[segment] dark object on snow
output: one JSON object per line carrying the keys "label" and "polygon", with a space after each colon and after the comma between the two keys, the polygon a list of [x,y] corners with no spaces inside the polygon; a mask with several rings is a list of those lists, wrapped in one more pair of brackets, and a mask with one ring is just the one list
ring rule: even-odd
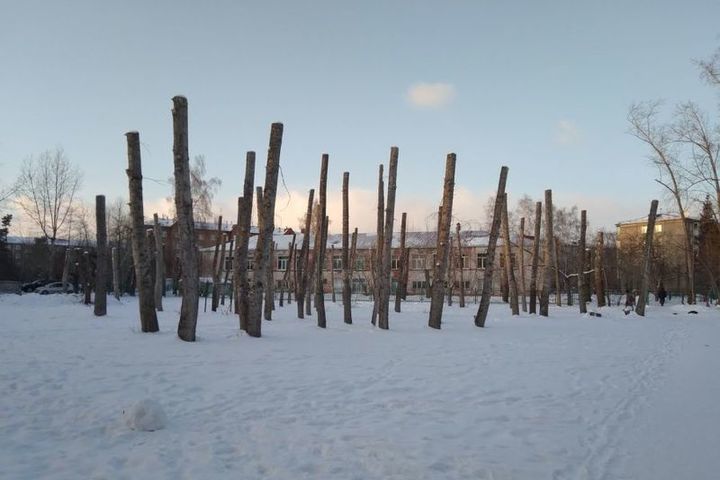
{"label": "dark object on snow", "polygon": [[698,311],[692,310],[687,312],[689,313],[687,314],[698,314]]}
{"label": "dark object on snow", "polygon": [[601,313],[593,312],[589,312],[589,315],[595,317],[602,317],[602,315]]}

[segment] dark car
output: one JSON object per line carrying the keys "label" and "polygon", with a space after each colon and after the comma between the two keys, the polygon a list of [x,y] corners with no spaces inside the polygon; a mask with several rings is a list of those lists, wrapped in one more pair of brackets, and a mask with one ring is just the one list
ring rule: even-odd
{"label": "dark car", "polygon": [[46,280],[35,280],[35,281],[23,284],[21,288],[22,292],[33,292],[38,288],[43,286],[46,285],[52,281]]}

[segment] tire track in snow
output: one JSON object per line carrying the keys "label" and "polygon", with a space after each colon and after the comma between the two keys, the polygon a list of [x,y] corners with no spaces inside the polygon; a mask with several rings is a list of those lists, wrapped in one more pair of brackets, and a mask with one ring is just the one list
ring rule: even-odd
{"label": "tire track in snow", "polygon": [[[587,480],[617,480],[622,477],[615,470],[625,454],[618,450],[618,445],[628,427],[628,422],[633,419],[647,402],[650,393],[658,388],[665,379],[666,363],[678,353],[682,341],[687,335],[687,326],[682,322],[677,322],[672,328],[664,333],[662,347],[654,350],[627,373],[634,378],[626,394],[599,420],[588,424],[589,437],[583,442],[586,452],[583,461],[578,465],[570,465],[553,473],[554,480],[582,479]],[[611,376],[606,376],[603,380],[604,385],[609,386]]]}

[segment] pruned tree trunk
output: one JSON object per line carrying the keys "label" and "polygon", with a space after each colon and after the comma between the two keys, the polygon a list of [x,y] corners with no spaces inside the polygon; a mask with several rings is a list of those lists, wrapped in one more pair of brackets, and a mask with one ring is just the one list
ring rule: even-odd
{"label": "pruned tree trunk", "polygon": [[403,299],[404,291],[404,284],[405,272],[408,268],[406,261],[406,220],[407,214],[403,211],[401,219],[400,251],[400,256],[398,278],[398,282],[395,297],[395,304],[394,308],[395,312],[401,312],[401,300]]}
{"label": "pruned tree trunk", "polygon": [[586,210],[581,210],[581,218],[578,259],[578,281],[579,309],[580,313],[587,313],[586,299],[585,294],[585,268],[587,221],[587,214]]}
{"label": "pruned tree trunk", "polygon": [[380,290],[380,278],[382,270],[382,256],[384,228],[384,194],[383,165],[379,165],[378,189],[377,212],[376,235],[376,243],[374,260],[371,263],[373,283],[373,308],[371,318],[371,324],[377,325],[377,317],[379,312]]}
{"label": "pruned tree trunk", "polygon": [[489,308],[492,292],[492,282],[496,247],[501,225],[502,210],[508,173],[508,167],[504,166],[501,169],[494,207],[492,224],[488,242],[487,253],[480,304],[475,319],[475,326],[484,328]]}
{"label": "pruned tree trunk", "polygon": [[463,309],[465,306],[465,296],[464,275],[463,268],[464,270],[463,257],[461,235],[460,231],[461,229],[461,225],[459,222],[456,224],[457,246],[459,265],[458,264],[460,280],[459,291],[459,306]]}
{"label": "pruned tree trunk", "polygon": [[[225,305],[226,288],[225,287],[228,283],[230,271],[230,268],[225,268],[225,273],[222,284],[223,286],[221,293],[220,304]],[[229,255],[233,256],[234,249],[234,245],[235,237],[230,234],[228,250]],[[230,302],[232,305],[232,292],[235,287],[231,285],[230,292]],[[225,250],[223,244],[223,263],[225,256]],[[225,263],[222,264],[225,265]]]}
{"label": "pruned tree trunk", "polygon": [[212,272],[213,282],[213,287],[211,309],[214,313],[216,311],[219,304],[220,272],[221,269],[220,248],[223,241],[222,216],[218,216],[218,225],[216,233],[215,246],[213,258]]}
{"label": "pruned tree trunk", "polygon": [[63,269],[61,278],[63,289],[66,289],[68,284],[72,255],[72,251],[70,248],[66,248],[65,253]]}
{"label": "pruned tree trunk", "polygon": [[96,237],[97,245],[95,291],[94,314],[97,316],[104,316],[107,312],[107,240],[106,213],[106,204],[104,195],[96,195]]}
{"label": "pruned tree trunk", "polygon": [[243,189],[243,196],[238,198],[238,225],[234,259],[234,280],[236,313],[238,313],[240,329],[247,332],[247,327],[249,315],[249,288],[248,273],[249,245],[252,211],[255,168],[255,151],[247,151],[246,156],[245,175]]}
{"label": "pruned tree trunk", "polygon": [[275,207],[283,130],[283,123],[272,123],[266,165],[265,185],[262,191],[262,204],[258,203],[258,228],[259,232],[254,258],[254,273],[250,293],[250,301],[249,316],[247,334],[256,338],[261,336],[261,325],[262,303],[267,270],[269,263],[273,238]]}
{"label": "pruned tree trunk", "polygon": [[87,250],[82,253],[83,286],[84,302],[85,305],[88,305],[92,303],[91,299],[92,287],[92,278],[90,260],[89,253]]}
{"label": "pruned tree trunk", "polygon": [[512,258],[512,248],[509,227],[507,207],[507,194],[504,194],[503,201],[502,220],[503,242],[505,257],[507,275],[509,287],[509,297],[512,315],[519,315],[518,289],[514,273]]}
{"label": "pruned tree trunk", "polygon": [[334,262],[335,252],[334,245],[335,244],[331,245],[330,268],[330,272],[331,294],[331,302],[336,303],[335,280],[335,266]]}
{"label": "pruned tree trunk", "polygon": [[343,280],[343,289],[342,294],[344,323],[348,324],[352,324],[351,293],[351,272],[352,268],[350,264],[350,254],[349,249],[350,245],[349,220],[349,172],[343,172],[342,197],[343,204],[342,245],[342,258]]}
{"label": "pruned tree trunk", "polygon": [[327,175],[329,159],[329,154],[322,154],[321,165],[319,192],[319,211],[317,219],[317,234],[315,248],[317,257],[316,262],[316,289],[315,308],[318,314],[317,323],[319,328],[326,328],[326,320],[324,298],[323,271],[326,242],[327,221],[326,214],[326,199]]}
{"label": "pruned tree trunk", "polygon": [[425,290],[425,297],[429,299],[432,298],[432,286],[433,282],[430,275],[430,270],[426,268],[425,270],[424,268]]}
{"label": "pruned tree trunk", "polygon": [[128,167],[126,171],[129,181],[129,191],[130,211],[132,226],[132,241],[133,259],[137,289],[141,328],[142,332],[157,332],[159,328],[154,304],[151,267],[148,249],[146,243],[146,238],[144,222],[140,144],[138,132],[126,132],[128,151]]}
{"label": "pruned tree trunk", "polygon": [[264,293],[265,298],[263,311],[264,319],[269,321],[272,320],[272,312],[274,309],[274,286],[275,250],[276,246],[274,242],[270,242],[270,251],[266,268],[266,274]]}
{"label": "pruned tree trunk", "polygon": [[153,226],[153,235],[155,246],[155,275],[154,294],[155,306],[157,311],[163,311],[162,299],[164,291],[165,282],[164,259],[162,236],[158,215],[156,212],[153,216],[154,223]]}
{"label": "pruned tree trunk", "polygon": [[540,243],[541,224],[542,216],[542,202],[536,202],[534,232],[532,260],[531,269],[530,292],[530,298],[529,313],[533,314],[537,313],[536,309],[537,295],[537,281],[539,265]]}
{"label": "pruned tree trunk", "polygon": [[554,272],[555,294],[555,300],[557,306],[562,306],[561,297],[560,279],[559,258],[559,239],[555,236],[553,236],[553,266]]}
{"label": "pruned tree trunk", "polygon": [[553,206],[552,203],[552,190],[549,189],[545,191],[545,226],[543,279],[540,296],[540,315],[548,317],[549,311],[549,299],[550,289],[553,277],[553,267],[555,264],[553,252],[554,252]]}
{"label": "pruned tree trunk", "polygon": [[195,341],[198,311],[199,291],[199,261],[197,248],[195,243],[193,206],[191,190],[188,144],[188,111],[187,98],[177,95],[173,100],[174,162],[175,204],[179,237],[178,242],[178,249],[181,263],[182,299],[178,331],[179,338],[185,341]]}
{"label": "pruned tree trunk", "polygon": [[654,228],[656,221],[658,205],[658,200],[652,200],[648,220],[643,255],[642,270],[641,274],[639,298],[635,310],[638,315],[645,316],[646,301],[648,294],[650,278],[650,273],[652,257]]}
{"label": "pruned tree trunk", "polygon": [[304,318],[305,298],[307,291],[309,278],[310,254],[309,248],[311,224],[314,195],[314,188],[309,191],[307,210],[305,218],[305,228],[304,228],[299,261],[296,265],[296,274],[297,278],[296,285],[296,293],[297,315],[300,319]]}
{"label": "pruned tree trunk", "polygon": [[526,286],[524,253],[525,225],[525,219],[523,216],[520,221],[520,230],[518,264],[520,280],[519,293],[521,297],[521,307],[523,312],[527,312],[527,306],[525,284]]}
{"label": "pruned tree trunk", "polygon": [[443,194],[439,227],[437,234],[436,253],[436,262],[434,268],[434,277],[428,324],[431,328],[440,329],[442,321],[443,299],[445,292],[444,280],[447,274],[450,243],[450,231],[451,225],[455,178],[456,155],[450,152],[446,159]]}
{"label": "pruned tree trunk", "polygon": [[114,296],[118,301],[120,298],[120,285],[119,262],[119,253],[117,247],[112,247],[111,255],[112,259],[113,281],[113,290]]}
{"label": "pruned tree trunk", "polygon": [[379,328],[387,330],[389,327],[389,308],[391,284],[391,256],[394,222],[394,215],[396,192],[397,185],[396,184],[399,149],[394,146],[391,149],[388,172],[388,185],[385,214],[381,268],[380,287],[379,316],[378,323]]}
{"label": "pruned tree trunk", "polygon": [[602,307],[606,306],[604,282],[604,232],[598,232],[596,248],[594,276],[595,274],[595,286],[597,302],[597,307]]}
{"label": "pruned tree trunk", "polygon": [[351,238],[350,257],[350,267],[351,293],[352,291],[353,273],[355,269],[356,263],[357,249],[357,245],[358,229],[355,227]]}
{"label": "pruned tree trunk", "polygon": [[501,296],[503,303],[509,304],[510,298],[510,293],[508,273],[508,266],[509,262],[507,258],[504,253],[501,256]]}

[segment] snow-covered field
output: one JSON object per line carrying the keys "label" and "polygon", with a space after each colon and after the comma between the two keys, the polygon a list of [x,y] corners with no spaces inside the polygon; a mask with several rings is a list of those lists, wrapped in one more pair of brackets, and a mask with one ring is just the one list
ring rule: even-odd
{"label": "snow-covered field", "polygon": [[[688,306],[650,307],[645,318],[624,315],[618,306],[604,309],[602,318],[578,315],[576,307],[552,308],[550,319],[526,315],[512,318],[506,305],[492,304],[487,329],[474,328],[472,319],[477,306],[445,308],[443,331],[427,328],[428,303],[407,304],[402,314],[391,314],[390,331],[377,331],[369,323],[369,303],[354,306],[354,326],[343,325],[341,305],[328,303],[328,330],[317,329],[314,316],[301,321],[294,317],[295,305],[276,310],[273,322],[264,322],[261,340],[238,334],[237,318],[227,312],[201,313],[196,344],[180,342],[175,334],[180,300],[166,298],[159,334],[140,334],[136,301],[109,299],[108,317],[97,318],[73,296],[0,295],[0,391],[0,479],[80,478],[137,479],[217,479],[715,479],[720,477],[720,311],[697,306],[698,315],[688,315]],[[163,429],[150,432],[131,430],[123,413],[145,398],[161,404],[167,419]]]}

